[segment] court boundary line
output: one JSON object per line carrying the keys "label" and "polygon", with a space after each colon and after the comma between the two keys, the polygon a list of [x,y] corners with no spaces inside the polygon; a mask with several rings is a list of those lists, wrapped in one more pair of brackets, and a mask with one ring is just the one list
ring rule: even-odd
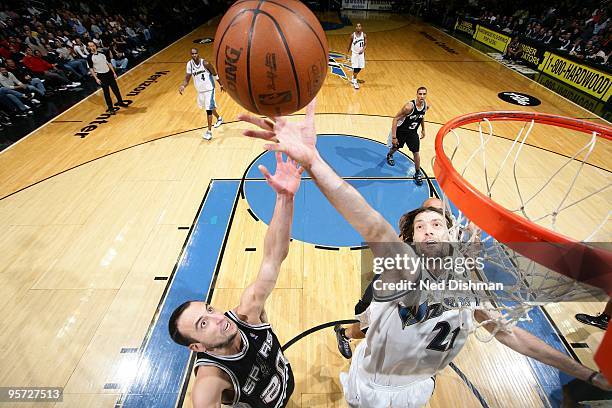
{"label": "court boundary line", "polygon": [[[459,42],[464,45],[478,52],[507,69],[511,72],[518,75],[523,78],[525,78],[543,88],[547,91],[555,95],[560,97],[574,105],[580,109],[596,116],[600,119],[607,123],[608,125],[612,125],[612,123],[602,117],[598,116],[596,113],[592,112],[567,98],[566,97],[551,90],[543,85],[532,79],[506,66],[485,53],[453,36],[445,32],[439,28],[431,24],[426,23],[436,30],[454,40]],[[599,100],[605,104],[606,102]]]}

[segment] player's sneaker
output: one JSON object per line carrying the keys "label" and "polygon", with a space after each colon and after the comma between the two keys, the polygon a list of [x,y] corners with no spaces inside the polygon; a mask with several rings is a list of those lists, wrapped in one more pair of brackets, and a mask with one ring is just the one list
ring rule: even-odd
{"label": "player's sneaker", "polygon": [[356,80],[353,82],[354,89],[358,89],[360,88]]}
{"label": "player's sneaker", "polygon": [[394,166],[395,163],[393,158],[392,155],[388,154],[387,153],[386,159],[387,163],[391,166]]}
{"label": "player's sneaker", "polygon": [[223,119],[220,115],[217,119],[217,120],[213,126],[214,128],[218,128],[223,123]]}
{"label": "player's sneaker", "polygon": [[421,186],[423,183],[423,178],[421,173],[420,170],[419,171],[415,173],[415,182],[417,186]]}
{"label": "player's sneaker", "polygon": [[580,313],[575,315],[575,318],[582,323],[591,325],[599,328],[603,330],[607,330],[608,325],[609,321],[609,316],[605,315],[606,314],[601,314],[597,316],[593,316],[585,314]]}
{"label": "player's sneaker", "polygon": [[210,130],[206,130],[203,136],[204,139],[207,140],[211,140],[212,138],[212,132]]}
{"label": "player's sneaker", "polygon": [[338,349],[340,353],[344,358],[349,359],[352,357],[352,351],[350,347],[349,340],[344,333],[344,328],[338,324],[334,328],[337,340]]}

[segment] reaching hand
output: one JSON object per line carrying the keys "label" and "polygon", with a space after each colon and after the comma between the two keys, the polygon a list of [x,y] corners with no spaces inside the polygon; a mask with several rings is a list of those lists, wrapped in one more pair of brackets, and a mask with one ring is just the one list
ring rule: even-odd
{"label": "reaching hand", "polygon": [[294,195],[298,190],[301,178],[304,168],[299,166],[296,162],[287,157],[287,161],[283,161],[281,152],[276,152],[276,170],[273,176],[264,165],[257,166],[266,179],[267,183],[272,187],[277,194]]}
{"label": "reaching hand", "polygon": [[185,86],[183,85],[182,84],[179,88],[179,93],[182,95],[185,89]]}
{"label": "reaching hand", "polygon": [[248,114],[243,114],[239,115],[238,119],[259,126],[262,130],[245,130],[243,134],[250,137],[258,138],[273,142],[264,146],[265,150],[283,152],[308,170],[317,156],[316,143],[316,135],[314,125],[315,99],[308,104],[304,121],[295,123],[288,122],[287,118],[282,117],[278,117],[267,119],[261,118]]}

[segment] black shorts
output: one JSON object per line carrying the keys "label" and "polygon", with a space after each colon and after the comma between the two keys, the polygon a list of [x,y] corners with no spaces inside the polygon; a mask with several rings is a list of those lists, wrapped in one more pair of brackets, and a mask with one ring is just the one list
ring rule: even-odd
{"label": "black shorts", "polygon": [[416,130],[412,132],[398,132],[396,135],[398,142],[398,148],[402,148],[405,144],[412,153],[418,153],[420,148],[420,139],[417,131]]}
{"label": "black shorts", "polygon": [[[378,279],[380,275],[375,274],[372,280],[365,290],[363,294],[361,299],[356,303],[355,308],[355,315],[357,316],[365,312],[371,303],[373,299],[373,288],[374,282]],[[365,334],[367,331],[367,327],[361,330]]]}

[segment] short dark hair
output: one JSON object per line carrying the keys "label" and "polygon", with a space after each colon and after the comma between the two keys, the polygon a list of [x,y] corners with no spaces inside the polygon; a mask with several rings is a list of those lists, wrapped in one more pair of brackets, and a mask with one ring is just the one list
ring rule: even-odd
{"label": "short dark hair", "polygon": [[452,220],[447,211],[446,213],[438,207],[420,207],[405,214],[400,218],[399,222],[400,238],[406,243],[412,243],[414,236],[414,221],[417,215],[423,212],[428,211],[432,211],[437,213],[441,215],[446,218],[447,228],[452,228]]}
{"label": "short dark hair", "polygon": [[417,93],[422,90],[425,90],[427,93],[427,88],[423,86],[422,86],[417,89]]}
{"label": "short dark hair", "polygon": [[188,347],[191,343],[197,343],[197,341],[187,336],[185,336],[179,331],[177,323],[179,318],[186,309],[190,306],[193,301],[186,301],[175,309],[172,313],[169,320],[168,327],[169,333],[172,340],[178,344]]}

